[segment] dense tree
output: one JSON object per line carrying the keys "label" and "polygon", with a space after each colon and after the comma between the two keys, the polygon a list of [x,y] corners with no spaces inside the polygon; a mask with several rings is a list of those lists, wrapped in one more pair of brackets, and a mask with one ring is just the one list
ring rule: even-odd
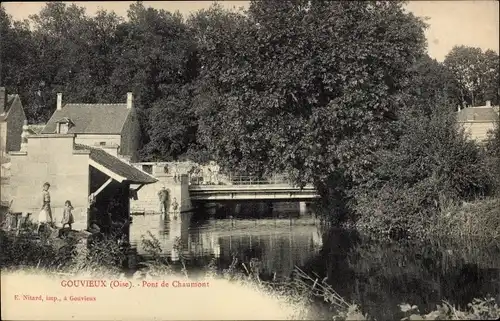
{"label": "dense tree", "polygon": [[286,171],[299,185],[312,180],[327,199],[338,199],[335,190],[341,183],[359,183],[369,178],[373,151],[395,143],[393,124],[405,101],[405,94],[411,85],[410,68],[416,60],[422,56],[425,47],[424,24],[413,15],[405,13],[400,2],[375,2],[257,1],[251,3],[247,19],[240,18],[227,29],[223,23],[208,28],[204,35],[205,45],[201,54],[203,87],[210,97],[200,117],[200,126],[208,145],[224,167],[262,175],[274,171]]}
{"label": "dense tree", "polygon": [[492,50],[487,50],[484,54],[484,64],[485,64],[483,77],[484,85],[482,88],[482,96],[484,100],[490,100],[494,105],[498,105],[500,102],[500,62],[498,53],[497,53]]}
{"label": "dense tree", "polygon": [[463,102],[473,106],[477,106],[483,104],[487,100],[493,101],[493,103],[498,103],[499,77],[499,59],[498,54],[490,50],[484,52],[479,48],[463,46],[455,46],[448,54],[445,58],[444,63],[451,71],[459,84],[458,93],[459,99]]}
{"label": "dense tree", "polygon": [[192,95],[190,86],[186,85],[177,87],[177,91],[156,101],[151,109],[149,118],[151,130],[150,131],[150,142],[145,148],[144,152],[145,156],[144,159],[169,161],[176,160],[193,148],[192,144],[196,143],[197,126],[198,122],[192,105]]}
{"label": "dense tree", "polygon": [[[182,125],[171,121],[167,118],[172,115],[171,109],[174,105],[180,107],[178,102],[182,93],[178,92],[189,80],[186,74],[187,62],[190,55],[190,51],[193,46],[187,29],[180,14],[145,7],[139,2],[130,6],[128,13],[128,21],[122,24],[117,28],[116,35],[118,43],[114,51],[115,67],[109,84],[115,93],[133,90],[143,129],[145,146],[142,152],[143,158],[158,157],[168,158],[177,157],[166,152],[177,152],[182,149],[157,145],[164,143],[172,147],[180,141],[169,141],[177,136],[173,133]],[[151,111],[154,105],[156,110]],[[173,127],[177,128],[169,132]]]}
{"label": "dense tree", "polygon": [[92,102],[107,98],[108,80],[113,59],[109,56],[110,49],[113,45],[113,31],[120,20],[114,13],[100,12],[93,18],[86,16],[84,9],[75,5],[67,5],[61,2],[48,3],[37,15],[31,16],[29,22],[32,28],[28,28],[28,22],[14,24],[6,33],[13,37],[2,37],[2,47],[7,49],[2,64],[7,70],[2,78],[3,85],[16,85],[16,92],[21,94],[29,122],[45,122],[55,108],[56,92],[63,92],[65,101],[85,101]]}
{"label": "dense tree", "polygon": [[436,105],[447,105],[456,109],[457,105],[461,104],[461,100],[458,99],[459,84],[453,76],[451,72],[445,65],[426,55],[425,55],[415,63],[412,70],[413,77],[411,90],[413,101],[410,105],[415,109],[422,111],[429,116],[433,113]]}
{"label": "dense tree", "polygon": [[38,73],[35,67],[37,63],[36,56],[36,50],[29,27],[28,21],[13,21],[11,17],[6,13],[4,8],[0,5],[0,85],[7,87],[8,91],[19,93],[22,95],[27,114],[31,120],[36,113],[36,108],[32,107],[37,104],[38,90]]}

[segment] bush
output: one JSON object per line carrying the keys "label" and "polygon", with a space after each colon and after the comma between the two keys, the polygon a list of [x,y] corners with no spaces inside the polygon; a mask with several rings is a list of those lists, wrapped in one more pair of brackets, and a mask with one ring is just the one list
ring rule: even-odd
{"label": "bush", "polygon": [[398,145],[394,150],[377,152],[377,164],[373,179],[355,191],[355,210],[359,217],[357,224],[359,228],[385,234],[424,234],[433,218],[442,208],[454,203],[471,200],[491,194],[493,189],[493,181],[488,169],[485,155],[476,143],[468,139],[463,130],[458,127],[452,114],[439,110],[429,116],[409,117],[403,120],[405,131],[401,137]]}
{"label": "bush", "polygon": [[117,272],[121,269],[124,258],[124,254],[118,243],[111,239],[102,239],[89,249],[85,244],[80,237],[67,237],[64,241],[49,235],[43,235],[44,233],[39,237],[33,231],[28,229],[25,233],[17,236],[15,234],[0,230],[0,268],[5,269],[13,269],[37,268],[46,270],[57,271],[71,272],[108,273],[112,271]]}
{"label": "bush", "polygon": [[402,319],[402,321],[411,320],[494,320],[500,318],[500,309],[494,298],[490,298],[480,299],[476,298],[472,302],[468,304],[468,309],[465,311],[458,310],[450,304],[444,301],[442,305],[437,305],[436,310],[422,316],[418,311],[418,307],[405,304],[400,305],[401,311],[409,315],[409,316]]}
{"label": "bush", "polygon": [[45,241],[36,240],[34,234],[30,233],[17,237],[13,234],[0,230],[0,268],[23,267],[36,267],[54,269],[60,268],[68,263],[69,258],[65,249],[58,251],[51,240],[49,239]]}
{"label": "bush", "polygon": [[488,169],[492,175],[495,187],[496,196],[500,197],[500,118],[495,129],[489,133],[489,137],[485,145],[485,149],[487,157],[487,163]]}

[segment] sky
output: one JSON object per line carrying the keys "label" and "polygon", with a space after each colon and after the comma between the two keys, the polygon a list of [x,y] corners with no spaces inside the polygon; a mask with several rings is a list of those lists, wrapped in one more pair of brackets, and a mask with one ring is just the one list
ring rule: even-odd
{"label": "sky", "polygon": [[[427,23],[431,26],[425,31],[428,41],[428,54],[439,61],[443,61],[447,53],[456,45],[463,45],[480,48],[484,50],[491,49],[499,53],[499,1],[491,0],[470,1],[457,0],[453,1],[410,1],[406,8],[418,17],[428,17]],[[142,1],[146,7],[150,6],[159,9],[164,9],[170,11],[178,11],[185,15],[203,8],[208,8],[213,1]],[[100,9],[114,11],[121,16],[125,16],[129,6],[134,1],[96,1],[82,2],[74,1],[78,6],[85,7],[88,14],[93,15]],[[30,15],[38,13],[45,3],[43,2],[3,2],[2,4],[7,12],[16,20],[27,19]],[[226,8],[248,7],[248,1],[221,1],[221,5]]]}

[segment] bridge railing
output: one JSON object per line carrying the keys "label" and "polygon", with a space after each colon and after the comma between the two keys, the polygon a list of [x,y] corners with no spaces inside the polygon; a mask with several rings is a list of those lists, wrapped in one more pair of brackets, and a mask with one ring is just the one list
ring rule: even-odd
{"label": "bridge railing", "polygon": [[220,174],[208,179],[203,177],[196,177],[192,176],[190,179],[190,184],[193,185],[267,185],[290,184],[289,181],[281,177],[260,178],[255,176],[235,176],[231,175],[227,176],[221,175]]}

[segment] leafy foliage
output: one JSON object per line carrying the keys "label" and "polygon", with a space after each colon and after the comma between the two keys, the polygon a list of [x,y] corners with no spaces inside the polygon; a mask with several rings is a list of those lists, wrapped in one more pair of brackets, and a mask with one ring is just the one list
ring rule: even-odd
{"label": "leafy foliage", "polygon": [[486,151],[488,168],[492,175],[495,183],[496,192],[499,197],[500,195],[500,113],[499,115],[499,119],[494,129],[490,132],[487,140],[485,146]]}
{"label": "leafy foliage", "polygon": [[499,81],[500,83],[499,73],[498,54],[491,50],[484,52],[479,48],[463,46],[455,46],[445,58],[444,64],[448,67],[459,84],[457,95],[461,102],[465,102],[473,106],[483,105],[486,100],[490,100],[495,104],[499,104]]}
{"label": "leafy foliage", "polygon": [[374,179],[368,184],[360,187],[357,191],[356,211],[361,214],[357,225],[371,229],[376,229],[378,233],[415,234],[423,235],[439,211],[450,203],[473,199],[479,195],[488,195],[492,187],[492,181],[486,165],[484,156],[480,148],[472,141],[468,140],[463,131],[457,128],[454,117],[446,112],[438,109],[430,116],[410,117],[405,120],[407,131],[403,134],[396,149],[381,151],[375,155],[379,164],[374,171]]}
{"label": "leafy foliage", "polygon": [[500,318],[500,310],[494,298],[489,298],[481,299],[477,298],[468,304],[468,309],[465,311],[461,311],[452,306],[448,302],[444,301],[442,305],[437,305],[436,310],[433,311],[427,314],[421,315],[418,311],[418,307],[405,304],[400,305],[401,311],[409,315],[409,316],[402,319],[402,321],[411,320],[487,320],[494,320]]}
{"label": "leafy foliage", "polygon": [[223,22],[207,29],[204,36],[205,44],[201,50],[201,77],[206,106],[201,112],[200,125],[206,144],[223,166],[260,175],[270,171],[287,171],[299,184],[310,181],[323,182],[339,172],[353,180],[361,180],[370,164],[369,156],[372,151],[391,142],[390,124],[402,99],[399,92],[409,86],[408,68],[422,54],[424,47],[423,22],[401,10],[401,3],[343,2],[309,2],[305,1],[285,2],[258,1],[251,3],[246,21],[241,15],[227,15],[223,19],[233,19],[232,28],[226,29]]}

